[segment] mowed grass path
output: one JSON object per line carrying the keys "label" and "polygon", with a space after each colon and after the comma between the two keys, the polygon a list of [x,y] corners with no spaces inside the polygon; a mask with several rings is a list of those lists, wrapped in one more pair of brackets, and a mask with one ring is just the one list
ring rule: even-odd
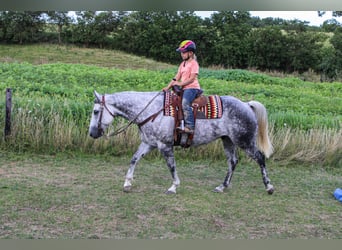
{"label": "mowed grass path", "polygon": [[163,193],[171,184],[170,174],[163,160],[159,159],[143,159],[137,167],[132,193],[126,193],[122,191],[123,180],[128,167],[129,158],[91,156],[43,155],[18,155],[1,153],[0,162],[0,238],[22,239],[29,238],[54,238],[63,239],[78,238],[179,239],[267,239],[318,238],[341,239],[341,204],[331,194],[340,183],[341,169],[323,169],[307,166],[278,167],[271,160],[268,167],[271,180],[275,187],[275,193],[269,196],[264,190],[259,169],[255,163],[244,160],[239,164],[233,178],[232,187],[222,194],[212,193],[213,188],[223,180],[227,166],[224,161],[190,162],[178,161],[178,170],[182,183],[176,195],[167,195]]}

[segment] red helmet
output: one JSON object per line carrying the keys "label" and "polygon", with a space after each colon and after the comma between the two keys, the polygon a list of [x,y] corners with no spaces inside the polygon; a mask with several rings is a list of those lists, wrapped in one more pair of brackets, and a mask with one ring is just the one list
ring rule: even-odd
{"label": "red helmet", "polygon": [[179,48],[176,49],[177,52],[186,52],[190,51],[195,52],[196,48],[196,46],[194,42],[190,40],[185,40],[180,43]]}

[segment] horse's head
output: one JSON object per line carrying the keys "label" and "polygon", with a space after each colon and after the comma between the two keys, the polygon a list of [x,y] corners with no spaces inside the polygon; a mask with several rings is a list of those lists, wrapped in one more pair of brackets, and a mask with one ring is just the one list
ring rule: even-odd
{"label": "horse's head", "polygon": [[89,129],[89,135],[95,139],[101,137],[104,133],[104,132],[107,128],[113,121],[114,117],[113,107],[107,103],[106,104],[105,95],[101,95],[94,91],[95,99]]}

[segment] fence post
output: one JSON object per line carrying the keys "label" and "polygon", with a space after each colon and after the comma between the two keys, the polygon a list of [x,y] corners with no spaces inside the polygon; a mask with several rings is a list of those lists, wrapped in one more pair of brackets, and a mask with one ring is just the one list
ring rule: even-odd
{"label": "fence post", "polygon": [[6,91],[6,108],[5,125],[5,131],[4,129],[5,140],[11,133],[11,119],[12,101],[12,90],[9,88],[7,88]]}

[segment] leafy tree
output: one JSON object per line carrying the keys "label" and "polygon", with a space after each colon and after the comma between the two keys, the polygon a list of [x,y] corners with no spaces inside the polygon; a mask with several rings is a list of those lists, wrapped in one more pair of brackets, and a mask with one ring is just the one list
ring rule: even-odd
{"label": "leafy tree", "polygon": [[58,41],[60,45],[62,42],[61,35],[63,30],[63,26],[67,26],[69,25],[71,21],[71,17],[69,16],[67,11],[47,11],[46,13],[48,17],[48,22],[53,24],[57,25],[58,31]]}
{"label": "leafy tree", "polygon": [[92,41],[94,32],[93,27],[92,27],[95,20],[96,11],[77,11],[76,13],[77,25],[75,25],[75,27],[73,31],[73,36],[74,42],[83,44],[88,47]]}
{"label": "leafy tree", "polygon": [[58,43],[60,44],[62,43],[62,39],[61,35],[63,31],[63,27],[66,26],[68,26],[71,22],[72,18],[68,15],[68,11],[47,11],[46,13],[48,17],[48,23],[55,24],[57,27],[58,39]]}
{"label": "leafy tree", "polygon": [[[324,22],[322,26],[323,30],[329,32],[333,32],[338,28],[342,26],[342,24],[337,21],[337,20],[333,18]],[[332,16],[334,17],[338,17],[342,16],[342,11],[332,11]],[[326,14],[326,11],[318,11],[318,16],[322,17],[323,16]]]}
{"label": "leafy tree", "polygon": [[[338,17],[342,16],[342,11],[332,11],[332,16],[337,17]],[[321,16],[325,15],[326,13],[326,11],[318,11],[318,15]]]}
{"label": "leafy tree", "polygon": [[281,18],[278,18],[269,17],[262,19],[262,25],[263,27],[268,26],[281,26],[287,23],[287,21]]}
{"label": "leafy tree", "polygon": [[322,59],[320,64],[319,65],[319,71],[321,75],[321,81],[331,81],[335,79],[336,79],[339,70],[338,65],[338,60],[336,57],[336,51],[334,47],[328,46],[330,47],[324,47],[322,50]]}
{"label": "leafy tree", "polygon": [[155,59],[161,61],[174,62],[175,56],[174,52],[177,45],[178,41],[177,42],[178,37],[175,33],[176,27],[178,22],[180,18],[176,11],[171,12],[165,11],[160,12],[149,12],[150,22],[151,22],[147,28],[144,33],[143,39],[143,43],[145,47],[146,54]]}
{"label": "leafy tree", "polygon": [[251,31],[248,37],[248,67],[255,67],[261,70],[280,70],[289,67],[288,63],[286,61],[286,52],[289,46],[286,42],[285,38],[281,31],[278,27],[272,27],[268,26],[268,27],[257,29]]}
{"label": "leafy tree", "polygon": [[322,25],[322,29],[326,32],[334,32],[341,24],[335,19],[331,19],[324,21]]}
{"label": "leafy tree", "polygon": [[298,33],[299,32],[303,32],[307,31],[308,23],[310,22],[305,21],[301,21],[297,19],[296,19],[289,21],[285,21],[280,27],[287,31],[294,31]]}
{"label": "leafy tree", "polygon": [[153,58],[157,60],[175,63],[179,63],[179,55],[174,51],[182,40],[189,39],[194,40],[199,45],[205,29],[201,27],[201,19],[193,14],[195,13],[183,11],[179,12],[173,11],[162,11],[158,12],[144,11],[139,12],[134,12],[127,16],[121,24],[120,28],[121,32],[118,36],[118,40],[119,48],[125,51]]}
{"label": "leafy tree", "polygon": [[153,35],[151,31],[155,28],[153,22],[152,12],[148,12],[142,11],[144,12],[133,12],[125,17],[124,16],[123,22],[120,23],[119,28],[121,32],[118,35],[116,39],[118,45],[118,49],[131,53],[136,53],[134,54],[149,56],[149,51],[152,45],[151,40],[150,34]]}
{"label": "leafy tree", "polygon": [[1,13],[2,18],[2,33],[3,37],[2,37],[4,41],[12,42],[22,44],[25,42],[34,42],[40,39],[38,35],[42,33],[44,22],[41,16],[43,12],[39,11],[5,11]]}
{"label": "leafy tree", "polygon": [[99,45],[101,49],[102,48],[110,43],[110,34],[116,31],[122,17],[120,16],[124,13],[112,12],[114,11],[104,11],[106,12],[101,12],[96,15],[95,18],[94,23],[90,26],[93,28],[94,36],[92,42]]}
{"label": "leafy tree", "polygon": [[251,18],[249,12],[241,11],[223,11],[212,14],[212,21],[210,25],[210,29],[212,33],[212,46],[206,50],[212,64],[221,65],[225,67],[241,68],[245,68],[247,65],[247,55],[246,50],[247,40],[247,36],[252,27],[249,22]]}
{"label": "leafy tree", "polygon": [[335,30],[334,35],[331,39],[330,41],[333,46],[335,50],[336,66],[337,70],[336,71],[337,76],[342,77],[342,27],[339,27],[339,28]]}
{"label": "leafy tree", "polygon": [[321,47],[323,42],[327,37],[323,34],[315,32],[300,32],[290,31],[286,36],[288,47],[286,55],[290,68],[287,68],[287,71],[291,72],[296,71],[302,73],[310,69],[319,70],[318,66],[320,61],[321,61],[320,54]]}
{"label": "leafy tree", "polygon": [[73,31],[74,42],[83,44],[86,46],[95,45],[101,48],[107,46],[111,43],[110,34],[114,32],[118,26],[120,22],[122,13],[107,11],[98,12],[94,11],[76,11],[77,19],[77,23]]}
{"label": "leafy tree", "polygon": [[342,11],[333,11],[333,16],[338,17],[342,16]]}

